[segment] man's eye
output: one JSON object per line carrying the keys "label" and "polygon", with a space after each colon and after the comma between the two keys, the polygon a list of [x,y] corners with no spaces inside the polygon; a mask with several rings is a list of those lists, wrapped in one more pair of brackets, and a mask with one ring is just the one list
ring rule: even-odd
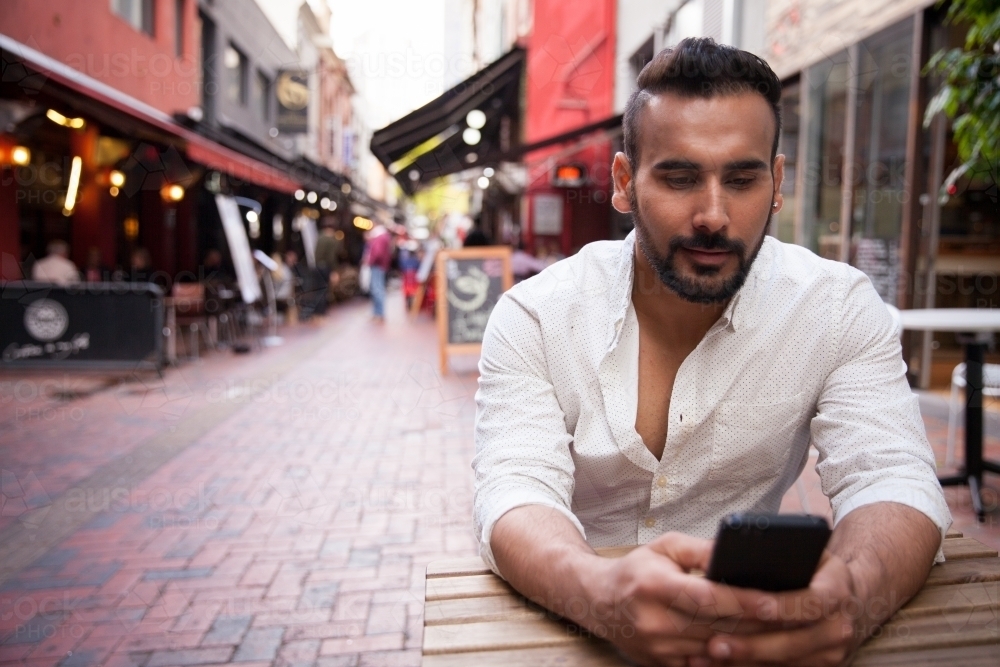
{"label": "man's eye", "polygon": [[748,187],[755,180],[752,178],[736,178],[730,180],[730,184],[738,188]]}
{"label": "man's eye", "polygon": [[687,187],[692,185],[695,183],[695,179],[690,177],[672,177],[667,179],[667,181],[671,186],[678,187]]}

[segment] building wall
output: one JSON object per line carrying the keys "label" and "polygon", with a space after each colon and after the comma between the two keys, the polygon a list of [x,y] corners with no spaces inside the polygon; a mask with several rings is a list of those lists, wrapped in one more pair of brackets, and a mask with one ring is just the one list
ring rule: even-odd
{"label": "building wall", "polygon": [[184,112],[200,103],[198,53],[200,46],[200,35],[197,25],[197,0],[187,0],[184,6],[182,55],[178,56],[175,41],[175,1],[155,2],[154,35],[149,35],[136,29],[112,11],[110,0],[3,0],[0,12],[0,32],[166,113]]}
{"label": "building wall", "polygon": [[[287,137],[274,137],[270,131],[276,124],[277,109],[274,94],[274,84],[280,71],[284,69],[296,69],[299,65],[299,57],[288,46],[255,1],[243,0],[200,0],[200,11],[215,24],[215,39],[205,66],[210,71],[213,85],[206,86],[205,95],[213,95],[214,117],[206,119],[214,125],[236,131],[258,144],[287,157],[289,151],[294,148],[294,141]],[[255,108],[249,89],[246,104],[230,100],[225,93],[227,71],[225,65],[225,54],[228,44],[233,44],[248,60],[247,86],[251,88],[258,70],[270,81],[271,87],[268,97],[269,117],[265,119],[259,109]]]}
{"label": "building wall", "polygon": [[[529,144],[610,117],[614,111],[616,33],[615,0],[580,0],[571,4],[555,0],[535,0],[533,30],[528,40],[524,141]],[[528,245],[537,249],[542,241],[550,249],[569,254],[590,241],[608,238],[610,231],[610,182],[611,146],[609,140],[588,138],[576,146],[557,146],[529,154],[525,159],[528,203],[522,210],[528,211]],[[557,196],[562,201],[562,231],[558,236],[540,240],[535,233],[535,213],[538,196]],[[550,181],[555,165],[575,162],[586,167],[589,183],[578,188],[554,188]]]}
{"label": "building wall", "polygon": [[885,27],[913,14],[918,10],[933,4],[935,0],[881,0],[877,2],[870,0],[769,0],[767,4],[766,32],[767,40],[764,56],[780,78],[784,79],[842,50]]}
{"label": "building wall", "polygon": [[636,75],[630,60],[633,55],[650,37],[654,37],[654,50],[659,41],[653,36],[662,29],[668,15],[680,4],[681,0],[619,0],[617,4],[617,34],[615,60],[615,109],[618,113],[623,110],[629,96],[634,88]]}

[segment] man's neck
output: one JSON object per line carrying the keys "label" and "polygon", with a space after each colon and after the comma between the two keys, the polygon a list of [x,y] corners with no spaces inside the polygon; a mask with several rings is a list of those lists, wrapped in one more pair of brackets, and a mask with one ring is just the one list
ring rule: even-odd
{"label": "man's neck", "polygon": [[693,303],[682,298],[664,284],[636,243],[632,293],[631,297],[641,329],[644,324],[650,327],[649,334],[666,344],[673,346],[680,345],[693,350],[728,306],[729,300],[716,304],[705,304]]}

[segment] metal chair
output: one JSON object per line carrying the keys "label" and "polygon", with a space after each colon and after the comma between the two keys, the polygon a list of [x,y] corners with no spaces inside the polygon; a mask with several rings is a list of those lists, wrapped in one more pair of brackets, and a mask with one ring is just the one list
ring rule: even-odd
{"label": "metal chair", "polygon": [[[954,456],[959,418],[962,408],[959,392],[966,388],[966,365],[964,362],[957,365],[952,372],[946,455],[946,466],[952,466],[954,462]],[[983,395],[990,397],[1000,397],[1000,364],[991,364],[983,363]]]}

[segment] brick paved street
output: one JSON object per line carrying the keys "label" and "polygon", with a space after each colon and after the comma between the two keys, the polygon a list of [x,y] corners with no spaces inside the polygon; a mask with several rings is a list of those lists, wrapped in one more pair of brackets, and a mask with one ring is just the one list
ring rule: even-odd
{"label": "brick paved street", "polygon": [[[418,665],[422,628],[424,567],[433,559],[476,554],[470,527],[474,360],[458,360],[458,373],[438,376],[435,330],[431,321],[405,322],[398,293],[390,298],[389,324],[383,328],[369,322],[366,302],[339,307],[323,323],[286,330],[286,345],[246,355],[216,354],[156,376],[109,384],[102,377],[0,376],[0,492],[0,663],[166,667],[172,665]],[[789,491],[784,507],[792,512],[806,501],[815,513],[828,507],[809,468],[801,485]],[[987,527],[973,527],[964,496],[951,492],[959,527],[984,541],[999,542],[995,504]],[[929,429],[943,460],[943,421],[927,416]],[[997,479],[988,480],[995,500]]]}

